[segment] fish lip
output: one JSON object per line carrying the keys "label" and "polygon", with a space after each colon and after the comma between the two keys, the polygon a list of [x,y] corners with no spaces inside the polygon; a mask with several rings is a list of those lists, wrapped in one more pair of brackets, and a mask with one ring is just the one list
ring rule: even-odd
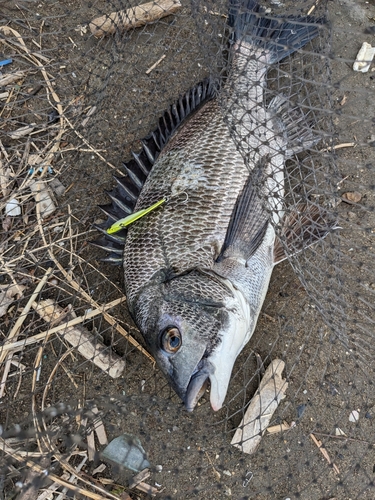
{"label": "fish lip", "polygon": [[192,412],[199,400],[203,395],[208,386],[210,374],[211,373],[210,366],[206,359],[202,359],[198,364],[196,369],[191,377],[187,388],[185,394],[183,401],[188,412]]}

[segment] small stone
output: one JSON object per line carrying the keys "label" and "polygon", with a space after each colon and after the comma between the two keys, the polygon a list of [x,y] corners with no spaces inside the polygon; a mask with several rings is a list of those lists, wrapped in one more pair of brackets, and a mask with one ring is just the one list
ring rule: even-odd
{"label": "small stone", "polygon": [[356,191],[352,191],[354,192],[349,192],[343,193],[342,197],[344,201],[350,204],[357,203],[362,199],[362,195],[358,192]]}
{"label": "small stone", "polygon": [[224,474],[228,476],[231,476],[232,475],[230,471],[228,470],[224,470],[223,473]]}
{"label": "small stone", "polygon": [[359,412],[355,410],[354,410],[350,413],[349,420],[349,421],[354,423],[358,422],[359,418]]}
{"label": "small stone", "polygon": [[156,465],[155,468],[156,472],[161,472],[163,468],[162,465]]}
{"label": "small stone", "polygon": [[226,486],[224,488],[224,494],[227,496],[232,496],[232,493],[230,488]]}

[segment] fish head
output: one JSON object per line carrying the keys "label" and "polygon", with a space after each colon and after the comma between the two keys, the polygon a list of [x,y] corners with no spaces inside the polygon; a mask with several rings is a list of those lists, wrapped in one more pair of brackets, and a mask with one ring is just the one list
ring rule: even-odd
{"label": "fish head", "polygon": [[230,283],[213,275],[196,271],[175,278],[163,284],[144,291],[138,302],[136,321],[158,365],[173,388],[185,404],[187,410],[192,411],[210,383],[210,401],[213,409],[218,410],[222,407],[226,394],[234,362],[248,339],[250,325],[248,307]]}

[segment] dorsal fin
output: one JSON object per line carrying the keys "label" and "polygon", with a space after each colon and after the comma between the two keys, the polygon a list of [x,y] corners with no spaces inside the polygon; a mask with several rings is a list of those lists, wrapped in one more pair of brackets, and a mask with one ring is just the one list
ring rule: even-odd
{"label": "dorsal fin", "polygon": [[139,153],[132,152],[133,158],[124,164],[125,177],[115,177],[117,186],[108,193],[112,203],[98,207],[105,213],[108,218],[105,222],[95,227],[104,234],[105,237],[91,243],[100,248],[106,250],[111,253],[103,261],[121,264],[121,250],[125,243],[126,230],[122,230],[115,238],[106,233],[106,229],[112,225],[115,221],[125,217],[133,212],[137,200],[144,183],[160,153],[177,130],[183,123],[188,118],[204,104],[215,96],[216,87],[212,79],[208,78],[193,87],[173,104],[169,108],[159,120],[157,128],[141,141],[143,146]]}

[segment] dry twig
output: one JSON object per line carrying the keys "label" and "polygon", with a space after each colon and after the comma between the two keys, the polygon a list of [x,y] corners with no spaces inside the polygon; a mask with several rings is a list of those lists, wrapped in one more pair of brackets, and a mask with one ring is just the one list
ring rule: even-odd
{"label": "dry twig", "polygon": [[320,441],[315,437],[313,433],[310,433],[310,437],[319,450],[322,454],[328,463],[328,464],[332,465],[334,472],[339,475],[340,473],[339,469],[338,468],[331,460],[327,451],[324,447],[321,441]]}

